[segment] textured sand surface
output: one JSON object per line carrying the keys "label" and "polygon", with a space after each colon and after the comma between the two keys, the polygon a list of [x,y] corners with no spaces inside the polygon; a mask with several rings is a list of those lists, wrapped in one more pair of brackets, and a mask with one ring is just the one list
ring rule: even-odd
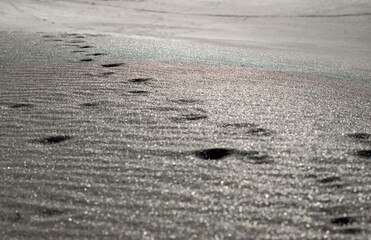
{"label": "textured sand surface", "polygon": [[1,210],[0,227],[3,238],[65,238],[180,239],[288,239],[295,238],[320,239],[328,237],[334,239],[367,239],[370,233],[370,91],[364,84],[320,78],[301,73],[228,66],[196,65],[165,61],[135,60],[125,57],[126,51],[133,53],[136,46],[125,44],[117,47],[115,52],[103,52],[99,46],[113,37],[69,34],[55,35],[12,33],[1,35],[1,88],[0,92],[1,154]]}
{"label": "textured sand surface", "polygon": [[320,2],[287,0],[271,1],[198,1],[68,1],[2,0],[0,7],[0,239],[369,239],[371,235],[371,104],[370,3],[364,0],[348,1],[325,0]]}

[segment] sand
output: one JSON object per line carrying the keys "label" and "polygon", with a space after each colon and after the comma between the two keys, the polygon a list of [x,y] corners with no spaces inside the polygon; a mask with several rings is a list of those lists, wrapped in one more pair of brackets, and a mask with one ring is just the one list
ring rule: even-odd
{"label": "sand", "polygon": [[[0,185],[0,232],[4,239],[366,239],[370,237],[370,195],[371,117],[370,70],[367,63],[360,63],[350,54],[348,59],[342,59],[331,50],[325,50],[322,55],[308,54],[311,48],[300,48],[300,44],[288,49],[271,48],[262,43],[256,48],[247,48],[235,43],[222,44],[211,38],[206,41],[192,39],[143,37],[139,34],[128,36],[115,30],[113,35],[97,29],[90,33],[57,27],[55,31],[23,30],[4,21],[0,35]],[[367,58],[367,45],[360,45],[361,58]],[[48,7],[52,3],[45,1],[42,6]],[[73,3],[62,1],[61,6]]]}

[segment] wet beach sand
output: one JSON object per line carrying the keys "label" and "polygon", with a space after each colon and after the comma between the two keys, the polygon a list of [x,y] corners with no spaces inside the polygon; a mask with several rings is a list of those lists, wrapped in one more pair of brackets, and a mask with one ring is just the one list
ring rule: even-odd
{"label": "wet beach sand", "polygon": [[289,57],[294,51],[248,49],[195,40],[148,38],[101,33],[87,33],[58,29],[61,31],[0,31],[0,232],[4,239],[369,239],[371,232],[371,177],[370,173],[371,141],[371,115],[370,72],[366,65],[355,63],[339,68],[343,60],[335,59],[336,63],[308,58]]}

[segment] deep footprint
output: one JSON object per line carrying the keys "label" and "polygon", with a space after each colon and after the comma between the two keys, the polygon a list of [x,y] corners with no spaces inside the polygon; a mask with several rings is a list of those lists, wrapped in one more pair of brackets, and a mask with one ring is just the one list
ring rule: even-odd
{"label": "deep footprint", "polygon": [[72,138],[71,136],[65,135],[55,135],[57,136],[52,136],[45,138],[42,139],[38,141],[39,143],[46,144],[55,144],[63,142]]}
{"label": "deep footprint", "polygon": [[351,224],[355,222],[355,219],[350,217],[337,217],[339,218],[335,218],[331,220],[331,223],[337,225],[342,226]]}
{"label": "deep footprint", "polygon": [[110,64],[103,64],[100,66],[109,68],[114,67],[118,67],[124,65],[124,63],[114,63]]}
{"label": "deep footprint", "polygon": [[359,140],[366,140],[371,139],[371,134],[365,133],[354,133],[352,134],[348,134],[347,136],[354,139]]}
{"label": "deep footprint", "polygon": [[[204,160],[220,160],[227,157],[231,155],[237,155],[235,156],[240,159],[251,160],[248,162],[255,164],[265,164],[270,163],[272,162],[271,157],[265,154],[262,154],[258,151],[240,151],[235,149],[225,148],[212,148],[210,149],[204,149],[195,151],[194,154],[197,157]],[[250,161],[253,160],[253,162]]]}
{"label": "deep footprint", "polygon": [[194,152],[195,156],[201,159],[206,160],[219,160],[227,157],[235,153],[235,151],[234,149],[222,148],[213,148],[211,149],[206,149],[198,150]]}
{"label": "deep footprint", "polygon": [[371,150],[358,150],[357,152],[356,150],[354,154],[359,157],[364,158],[370,159],[371,157]]}

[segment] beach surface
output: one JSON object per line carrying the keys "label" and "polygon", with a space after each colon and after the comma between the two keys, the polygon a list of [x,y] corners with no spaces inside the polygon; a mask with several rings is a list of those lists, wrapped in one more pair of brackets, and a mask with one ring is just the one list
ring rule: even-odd
{"label": "beach surface", "polygon": [[274,1],[166,1],[57,1],[0,1],[0,233],[3,239],[369,239],[371,235],[371,30],[371,4],[367,1]]}

